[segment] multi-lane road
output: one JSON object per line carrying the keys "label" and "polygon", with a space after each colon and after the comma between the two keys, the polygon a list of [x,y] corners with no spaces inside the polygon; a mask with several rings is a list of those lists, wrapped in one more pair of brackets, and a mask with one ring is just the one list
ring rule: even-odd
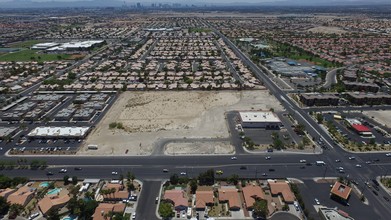
{"label": "multi-lane road", "polygon": [[[317,140],[321,139],[330,149],[318,155],[310,154],[298,154],[279,152],[256,154],[248,153],[241,149],[236,151],[237,160],[231,160],[231,155],[207,156],[203,155],[195,156],[168,156],[160,154],[161,149],[151,156],[135,156],[131,157],[111,156],[88,157],[80,156],[56,156],[52,157],[34,156],[34,159],[45,159],[49,167],[45,170],[4,170],[0,173],[12,176],[24,176],[37,179],[62,179],[63,174],[57,172],[62,168],[67,168],[69,177],[75,175],[81,178],[117,178],[117,175],[111,175],[112,170],[124,175],[129,171],[135,174],[138,179],[146,181],[141,195],[139,204],[137,208],[139,215],[136,219],[151,219],[154,213],[150,214],[157,207],[152,201],[157,195],[161,180],[168,179],[174,173],[186,172],[188,177],[196,177],[199,173],[211,168],[223,171],[223,176],[228,176],[232,174],[238,174],[244,178],[285,178],[289,177],[305,179],[310,179],[314,177],[331,176],[340,176],[335,167],[343,166],[346,171],[345,176],[356,181],[363,187],[365,181],[387,174],[391,166],[391,157],[386,157],[385,153],[363,154],[354,154],[355,160],[348,159],[352,154],[345,151],[333,142],[332,138],[309,116],[308,111],[300,108],[263,73],[261,69],[257,66],[246,56],[228,39],[218,31],[214,30],[236,54],[254,73],[275,96],[292,116],[300,123],[305,125],[308,133]],[[374,219],[387,219],[391,214],[390,205],[379,196],[375,196],[368,189],[365,195],[369,201],[371,207],[377,215]],[[317,166],[313,164],[319,160],[325,161],[327,166]],[[1,160],[16,160],[17,158],[1,156]],[[380,160],[371,164],[364,163],[375,158]],[[308,165],[298,162],[303,159],[312,164]],[[54,176],[46,176],[46,171],[52,171]],[[389,195],[384,190],[380,189],[380,195]],[[265,155],[271,155],[270,161],[265,159]],[[75,167],[81,167],[83,170],[74,170]],[[362,168],[357,168],[355,164],[361,164]],[[335,163],[336,159],[342,162]],[[169,172],[162,171],[167,168]],[[266,176],[262,176],[265,172]]]}

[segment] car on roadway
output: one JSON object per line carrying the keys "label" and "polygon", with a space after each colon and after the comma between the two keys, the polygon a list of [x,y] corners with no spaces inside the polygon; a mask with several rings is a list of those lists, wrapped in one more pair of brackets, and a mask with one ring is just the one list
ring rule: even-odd
{"label": "car on roadway", "polygon": [[263,176],[267,176],[267,174],[265,173],[260,174]]}
{"label": "car on roadway", "polygon": [[360,164],[356,164],[357,169],[358,168],[361,168],[363,166]]}
{"label": "car on roadway", "polygon": [[132,220],[136,219],[136,214],[135,211],[132,215]]}
{"label": "car on roadway", "polygon": [[344,168],[342,167],[337,167],[336,170],[344,170]]}
{"label": "car on roadway", "polygon": [[384,199],[389,202],[390,200],[388,197],[384,196],[383,197]]}
{"label": "car on roadway", "polygon": [[269,171],[270,172],[274,172],[276,170],[274,168],[270,168]]}
{"label": "car on roadway", "polygon": [[169,170],[167,169],[163,169],[163,172],[167,173]]}
{"label": "car on roadway", "polygon": [[188,173],[184,172],[181,172],[180,175],[186,175]]}
{"label": "car on roadway", "polygon": [[320,203],[318,199],[317,198],[313,199],[315,200],[316,205],[320,205]]}
{"label": "car on roadway", "polygon": [[222,175],[223,173],[223,171],[221,170],[216,170],[216,174],[218,175]]}
{"label": "car on roadway", "polygon": [[119,173],[115,171],[114,171],[110,173],[113,175],[117,175]]}
{"label": "car on roadway", "polygon": [[231,157],[231,160],[237,160],[237,157],[233,156],[235,157]]}
{"label": "car on roadway", "polygon": [[61,173],[66,173],[67,171],[67,169],[62,169],[58,172]]}
{"label": "car on roadway", "polygon": [[270,160],[272,158],[270,156],[266,156],[265,158],[266,160]]}
{"label": "car on roadway", "polygon": [[248,168],[246,166],[242,166],[241,165],[240,170],[246,170]]}
{"label": "car on roadway", "polygon": [[355,160],[355,157],[353,156],[349,156],[348,159],[351,160]]}
{"label": "car on roadway", "polygon": [[76,167],[75,166],[74,170],[78,171],[83,169],[80,167]]}
{"label": "car on roadway", "polygon": [[391,157],[391,153],[386,153],[387,158],[388,157]]}
{"label": "car on roadway", "polygon": [[301,161],[300,159],[300,163],[306,163],[306,160],[302,159]]}
{"label": "car on roadway", "polygon": [[371,164],[373,162],[369,161],[366,161],[366,164]]}
{"label": "car on roadway", "polygon": [[372,190],[373,193],[377,196],[378,196],[378,192],[374,190]]}
{"label": "car on roadway", "polygon": [[381,185],[379,183],[376,179],[372,179],[372,182],[377,186]]}
{"label": "car on roadway", "polygon": [[48,171],[48,172],[45,174],[49,176],[50,175],[54,175],[53,172]]}
{"label": "car on roadway", "polygon": [[337,163],[341,162],[341,160],[337,159],[334,161]]}

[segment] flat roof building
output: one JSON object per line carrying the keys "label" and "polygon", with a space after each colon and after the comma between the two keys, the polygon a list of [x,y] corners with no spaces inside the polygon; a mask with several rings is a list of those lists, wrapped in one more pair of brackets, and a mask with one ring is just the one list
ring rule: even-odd
{"label": "flat roof building", "polygon": [[2,140],[6,138],[6,137],[10,137],[16,134],[16,132],[18,129],[18,127],[0,127],[0,139]]}
{"label": "flat roof building", "polygon": [[319,214],[322,220],[355,220],[347,214],[347,213],[337,209],[338,208],[334,208],[320,207],[318,213]]}
{"label": "flat roof building", "polygon": [[300,99],[300,100],[304,105],[309,106],[337,106],[339,101],[339,97],[334,94],[330,93],[326,94],[316,93],[305,93],[299,95]]}
{"label": "flat roof building", "polygon": [[241,123],[243,128],[279,128],[281,124],[280,120],[276,114],[270,111],[248,111],[246,112],[239,112],[240,120],[241,118]]}
{"label": "flat roof building", "polygon": [[370,137],[374,136],[373,135],[371,131],[371,129],[364,125],[358,120],[354,118],[346,118],[345,120],[350,128],[354,131],[361,136]]}
{"label": "flat roof building", "polygon": [[90,127],[36,127],[29,133],[26,135],[30,138],[84,138],[88,133],[90,129]]}
{"label": "flat roof building", "polygon": [[375,93],[377,94],[371,93],[363,93],[355,92],[345,93],[347,99],[353,104],[360,105],[372,105],[391,104],[391,95],[383,93]]}
{"label": "flat roof building", "polygon": [[347,81],[343,81],[343,85],[344,84],[346,89],[349,90],[357,91],[374,92],[374,93],[378,92],[380,87],[376,84],[372,83],[354,82]]}
{"label": "flat roof building", "polygon": [[330,192],[331,193],[331,197],[334,197],[340,200],[347,201],[349,198],[350,194],[352,190],[352,188],[342,183],[337,181],[333,186]]}

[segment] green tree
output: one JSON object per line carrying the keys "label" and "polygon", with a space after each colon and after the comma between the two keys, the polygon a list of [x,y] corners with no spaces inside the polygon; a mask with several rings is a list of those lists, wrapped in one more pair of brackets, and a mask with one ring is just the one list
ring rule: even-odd
{"label": "green tree", "polygon": [[167,219],[171,217],[173,217],[173,213],[172,206],[170,203],[165,202],[161,202],[159,208],[159,213],[163,219]]}
{"label": "green tree", "polygon": [[72,179],[72,184],[75,185],[78,183],[78,179],[77,176],[73,176]]}
{"label": "green tree", "polygon": [[190,182],[190,187],[192,195],[193,194],[195,194],[198,187],[197,180],[196,179],[192,179]]}
{"label": "green tree", "polygon": [[267,218],[269,212],[268,209],[267,200],[259,199],[261,200],[256,200],[253,205],[253,213],[254,217],[258,217],[266,219],[266,216]]}
{"label": "green tree", "polygon": [[67,78],[71,80],[75,80],[76,78],[76,73],[70,72],[69,71]]}
{"label": "green tree", "polygon": [[60,216],[58,212],[58,209],[53,209],[53,208],[49,210],[47,214],[47,220],[60,220]]}
{"label": "green tree", "polygon": [[19,215],[20,215],[23,210],[23,206],[19,204],[14,204],[16,203],[12,204],[11,204],[9,208],[9,218],[13,219],[17,217]]}
{"label": "green tree", "polygon": [[305,130],[305,125],[301,124],[297,124],[299,125],[296,125],[294,131],[299,134],[303,135]]}
{"label": "green tree", "polygon": [[70,176],[66,175],[63,177],[64,185],[68,185],[69,183],[69,177]]}
{"label": "green tree", "polygon": [[213,169],[210,169],[208,170],[204,173],[200,173],[198,179],[200,185],[213,185],[215,180],[214,171]]}
{"label": "green tree", "polygon": [[239,180],[239,176],[237,174],[233,174],[229,177],[228,178],[228,182],[229,182],[235,185],[235,186],[238,184]]}
{"label": "green tree", "polygon": [[321,124],[322,123],[324,119],[322,114],[320,113],[319,112],[316,116],[316,117],[318,124]]}
{"label": "green tree", "polygon": [[179,176],[176,174],[174,174],[170,176],[170,183],[173,185],[177,185],[179,181]]}
{"label": "green tree", "polygon": [[7,214],[10,207],[10,205],[4,197],[0,197],[0,215],[4,215]]}

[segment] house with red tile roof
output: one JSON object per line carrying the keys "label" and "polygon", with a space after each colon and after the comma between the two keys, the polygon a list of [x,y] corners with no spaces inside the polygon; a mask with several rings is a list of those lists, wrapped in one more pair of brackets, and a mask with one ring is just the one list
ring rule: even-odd
{"label": "house with red tile roof", "polygon": [[23,206],[27,205],[34,196],[36,190],[27,186],[22,186],[16,191],[8,196],[7,201],[12,204],[19,204]]}
{"label": "house with red tile roof", "polygon": [[251,210],[253,207],[254,202],[258,199],[266,199],[265,196],[265,194],[262,188],[258,185],[253,184],[249,184],[242,188],[242,191],[245,202],[245,206],[246,204],[247,209]]}
{"label": "house with red tile roof", "polygon": [[47,195],[41,200],[38,203],[39,208],[41,212],[45,215],[52,209],[58,209],[63,207],[67,204],[70,199],[69,193],[67,189],[61,189],[61,190],[58,194],[54,195]]}
{"label": "house with red tile roof", "polygon": [[241,202],[238,191],[236,188],[232,187],[223,187],[218,189],[219,201],[219,202],[224,203],[228,203],[228,206],[230,210],[240,210],[241,208]]}
{"label": "house with red tile roof", "polygon": [[214,192],[211,190],[203,191],[197,190],[196,193],[196,209],[199,210],[206,210],[204,209],[208,206],[213,206],[214,204]]}
{"label": "house with red tile roof", "polygon": [[287,181],[275,180],[268,180],[268,182],[272,196],[282,196],[283,199],[285,203],[292,203],[295,201],[295,197],[292,191],[291,190],[289,185]]}
{"label": "house with red tile roof", "polygon": [[100,203],[96,209],[92,217],[93,219],[94,220],[110,220],[112,219],[107,216],[110,212],[113,213],[123,213],[126,207],[126,204],[124,203],[119,203],[115,204],[109,203]]}
{"label": "house with red tile roof", "polygon": [[171,190],[165,190],[163,199],[173,204],[175,210],[179,211],[184,210],[186,210],[188,206],[188,199],[184,190],[180,189],[175,189]]}

